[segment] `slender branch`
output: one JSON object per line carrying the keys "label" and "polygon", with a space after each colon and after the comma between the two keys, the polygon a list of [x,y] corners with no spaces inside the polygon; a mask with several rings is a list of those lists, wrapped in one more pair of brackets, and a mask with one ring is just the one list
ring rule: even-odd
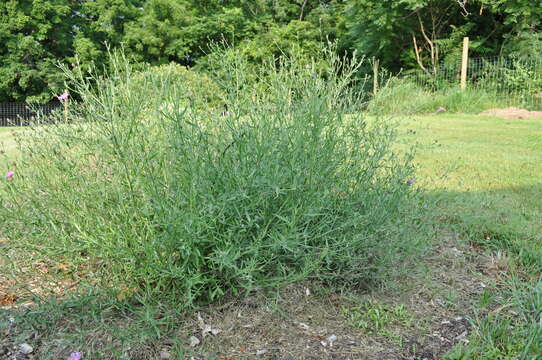
{"label": "slender branch", "polygon": [[402,17],[401,19],[406,19],[416,14],[418,14],[421,9],[422,8],[417,8],[419,9],[416,9],[412,11],[408,14]]}
{"label": "slender branch", "polygon": [[432,64],[434,69],[435,67],[435,48],[434,43],[427,35],[420,15],[418,13],[418,18],[420,26],[421,32],[429,47]]}
{"label": "slender branch", "polygon": [[418,13],[418,18],[422,35],[429,45],[432,52],[433,44],[431,40],[430,40],[425,31],[425,29],[421,18],[419,14]]}
{"label": "slender branch", "polygon": [[463,16],[466,17],[471,14],[469,12],[466,8],[468,0],[457,0],[458,5],[461,7]]}
{"label": "slender branch", "polygon": [[304,16],[304,10],[308,0],[304,0],[301,7],[301,13],[300,11],[299,21],[302,21]]}
{"label": "slender branch", "polygon": [[416,36],[414,34],[412,35],[413,39],[414,47],[416,58],[416,60],[421,69],[428,74],[430,74],[429,73],[423,64],[420,54],[420,49],[418,48]]}

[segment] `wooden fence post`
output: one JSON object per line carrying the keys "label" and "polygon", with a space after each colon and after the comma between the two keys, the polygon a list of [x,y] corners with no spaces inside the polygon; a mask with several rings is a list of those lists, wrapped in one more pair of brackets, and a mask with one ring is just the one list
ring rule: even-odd
{"label": "wooden fence post", "polygon": [[464,36],[463,43],[462,65],[461,68],[461,90],[465,90],[467,86],[468,65],[469,49],[469,38]]}
{"label": "wooden fence post", "polygon": [[379,89],[379,59],[374,59],[373,68],[373,95],[376,95]]}
{"label": "wooden fence post", "polygon": [[[64,119],[66,123],[68,120],[68,99],[66,96],[66,99],[64,101]],[[68,90],[66,89],[65,88],[64,94],[68,94]]]}

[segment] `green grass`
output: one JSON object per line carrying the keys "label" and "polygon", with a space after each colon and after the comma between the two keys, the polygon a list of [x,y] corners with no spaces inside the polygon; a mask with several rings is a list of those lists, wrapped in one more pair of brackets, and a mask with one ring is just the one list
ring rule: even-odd
{"label": "green grass", "polygon": [[4,170],[6,166],[8,166],[9,162],[15,159],[16,155],[16,145],[15,141],[13,137],[13,132],[20,130],[20,128],[14,127],[0,127],[0,169]]}
{"label": "green grass", "polygon": [[445,232],[453,231],[462,235],[465,240],[473,244],[480,245],[490,253],[506,254],[510,256],[509,275],[493,306],[511,307],[512,311],[487,315],[483,308],[492,301],[482,299],[479,318],[474,319],[474,325],[469,344],[458,346],[449,356],[454,359],[538,359],[535,354],[541,354],[542,332],[540,325],[540,314],[542,310],[542,280],[537,280],[542,271],[542,131],[542,119],[507,120],[493,117],[459,114],[405,118],[401,120],[402,143],[407,144],[418,143],[418,152],[415,160],[418,164],[417,185],[426,192],[426,209],[435,215],[435,226]]}
{"label": "green grass", "polygon": [[419,186],[429,192],[439,203],[449,216],[460,218],[469,225],[489,226],[495,229],[505,229],[536,241],[540,241],[542,234],[542,221],[539,215],[542,211],[542,187],[540,179],[542,172],[542,121],[538,119],[509,120],[485,116],[467,115],[442,115],[406,118],[402,122],[403,142],[411,144],[415,142],[419,145],[416,161],[419,165],[417,176]]}
{"label": "green grass", "polygon": [[478,89],[468,89],[463,91],[458,87],[449,87],[440,89],[437,91],[430,91],[419,86],[407,79],[391,78],[389,82],[372,98],[368,105],[367,110],[370,114],[383,114],[401,116],[415,114],[431,114],[436,112],[438,108],[443,107],[449,112],[454,113],[474,113],[476,114],[488,109],[501,107],[502,102],[496,94]]}
{"label": "green grass", "polygon": [[402,304],[393,307],[369,301],[364,303],[359,306],[351,307],[345,307],[341,310],[343,315],[348,321],[349,325],[361,331],[386,337],[393,339],[401,339],[400,335],[395,333],[390,329],[395,325],[400,325],[406,327],[410,327],[413,321],[412,316]]}

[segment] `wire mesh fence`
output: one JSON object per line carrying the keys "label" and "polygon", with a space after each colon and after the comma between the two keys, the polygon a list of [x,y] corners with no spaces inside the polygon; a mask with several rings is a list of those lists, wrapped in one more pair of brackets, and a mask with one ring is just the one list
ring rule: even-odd
{"label": "wire mesh fence", "polygon": [[37,104],[15,103],[0,103],[0,127],[15,126],[27,126],[38,114],[49,115],[54,110],[61,106],[61,102],[53,102],[46,104]]}
{"label": "wire mesh fence", "polygon": [[[542,56],[534,58],[494,57],[469,59],[467,69],[467,88],[485,92],[498,98],[500,103],[504,106],[520,106],[532,110],[542,110]],[[460,86],[461,72],[461,61],[438,66],[435,70],[429,72],[420,70],[408,75],[419,86],[432,91],[439,91]]]}

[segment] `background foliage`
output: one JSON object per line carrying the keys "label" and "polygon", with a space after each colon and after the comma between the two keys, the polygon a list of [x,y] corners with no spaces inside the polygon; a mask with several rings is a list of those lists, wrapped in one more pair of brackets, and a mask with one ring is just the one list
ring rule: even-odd
{"label": "background foliage", "polygon": [[398,0],[228,0],[5,0],[0,6],[0,101],[48,102],[65,87],[57,63],[77,64],[85,71],[95,64],[99,70],[108,66],[107,49],[121,46],[136,63],[158,65],[175,62],[188,67],[207,62],[207,57],[212,50],[211,43],[225,41],[256,63],[268,56],[291,52],[313,54],[329,40],[338,42],[339,50],[351,54],[355,50],[363,54],[380,58],[383,65],[393,70],[421,68],[431,71],[438,63],[457,59],[462,36],[471,36],[473,56],[512,54],[526,56],[541,53],[542,41],[539,26],[542,14],[542,1],[522,0]]}

